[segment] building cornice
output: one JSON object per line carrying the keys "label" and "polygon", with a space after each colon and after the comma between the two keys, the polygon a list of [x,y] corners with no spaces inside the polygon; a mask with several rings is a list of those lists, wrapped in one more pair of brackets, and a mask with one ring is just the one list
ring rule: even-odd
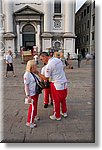
{"label": "building cornice", "polygon": [[41,37],[53,37],[53,35],[52,34],[48,32],[45,32],[41,34]]}
{"label": "building cornice", "polygon": [[3,34],[3,38],[15,38],[17,36],[15,34],[10,32],[7,32]]}
{"label": "building cornice", "polygon": [[63,37],[66,38],[74,38],[78,37],[74,34],[69,32],[65,32],[67,33],[63,34]]}

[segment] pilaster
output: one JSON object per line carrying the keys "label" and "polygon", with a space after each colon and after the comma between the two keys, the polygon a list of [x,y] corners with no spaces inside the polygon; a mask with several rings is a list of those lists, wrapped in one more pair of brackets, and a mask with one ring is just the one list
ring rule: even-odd
{"label": "pilaster", "polygon": [[15,35],[13,33],[13,1],[11,0],[4,0],[4,6],[5,20],[4,24],[5,28],[4,26],[5,30],[5,34],[3,35],[5,43],[5,51],[10,50],[12,51],[13,55],[14,58],[15,56]]}
{"label": "pilaster", "polygon": [[5,31],[10,33],[11,32],[12,34],[13,30],[13,8],[12,4],[13,6],[13,2],[9,0],[5,0],[4,2],[4,6],[5,20]]}
{"label": "pilaster", "polygon": [[75,24],[74,26],[75,20],[75,0],[70,0],[72,1],[69,0],[64,1],[65,3],[64,2],[65,12],[65,32],[75,33],[73,32],[75,32],[74,28],[75,30]]}
{"label": "pilaster", "polygon": [[36,45],[38,48],[38,53],[40,53],[40,48],[41,50],[40,43],[40,23],[39,25],[38,23],[37,28],[36,41]]}
{"label": "pilaster", "polygon": [[45,11],[44,16],[44,32],[50,32],[51,30],[51,8],[50,1],[45,1],[44,4],[44,13]]}
{"label": "pilaster", "polygon": [[2,10],[2,0],[0,0],[0,55],[3,55],[4,50],[4,46],[3,35],[4,29],[3,24],[3,20],[4,16]]}
{"label": "pilaster", "polygon": [[16,26],[17,30],[17,51],[20,52],[20,30],[19,23],[18,21]]}

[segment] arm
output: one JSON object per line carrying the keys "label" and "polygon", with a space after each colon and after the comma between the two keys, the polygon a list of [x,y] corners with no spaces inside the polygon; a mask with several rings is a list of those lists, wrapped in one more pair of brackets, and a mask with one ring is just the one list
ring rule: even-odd
{"label": "arm", "polygon": [[6,58],[6,64],[9,64],[8,57],[7,55]]}
{"label": "arm", "polygon": [[50,65],[46,65],[45,69],[44,70],[44,74],[43,71],[43,67],[41,73],[38,71],[36,71],[36,74],[43,80],[49,80],[49,79],[51,76],[51,66]]}
{"label": "arm", "polygon": [[48,79],[50,78],[46,77],[38,71],[36,71],[36,74],[43,80],[50,80]]}
{"label": "arm", "polygon": [[31,102],[31,98],[29,94],[29,88],[28,84],[25,84],[25,93],[28,98],[28,102],[30,103]]}
{"label": "arm", "polygon": [[10,67],[11,65],[9,62],[9,61],[6,60],[6,65],[7,63]]}
{"label": "arm", "polygon": [[28,84],[25,84],[25,92],[26,96],[29,96],[29,88]]}
{"label": "arm", "polygon": [[31,98],[29,94],[30,94],[29,91],[29,80],[28,76],[29,78],[28,74],[24,74],[24,84],[25,88],[24,86],[25,90],[24,88],[26,96],[28,97],[28,101],[31,102]]}

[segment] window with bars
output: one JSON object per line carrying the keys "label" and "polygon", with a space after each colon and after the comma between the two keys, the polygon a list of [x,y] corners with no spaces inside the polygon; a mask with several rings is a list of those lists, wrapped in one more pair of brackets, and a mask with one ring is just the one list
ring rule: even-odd
{"label": "window with bars", "polygon": [[61,13],[61,0],[55,0],[54,3],[54,13]]}
{"label": "window with bars", "polygon": [[95,38],[94,32],[92,32],[92,40],[96,39]]}
{"label": "window with bars", "polygon": [[95,16],[93,16],[93,26],[95,26]]}

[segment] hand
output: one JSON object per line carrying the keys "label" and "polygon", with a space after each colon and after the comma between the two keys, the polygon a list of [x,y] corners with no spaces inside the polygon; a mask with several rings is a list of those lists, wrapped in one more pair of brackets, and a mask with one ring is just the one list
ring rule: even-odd
{"label": "hand", "polygon": [[36,72],[37,76],[39,73],[40,72],[36,70],[35,74]]}
{"label": "hand", "polygon": [[32,97],[28,96],[28,103],[31,103],[31,98]]}

